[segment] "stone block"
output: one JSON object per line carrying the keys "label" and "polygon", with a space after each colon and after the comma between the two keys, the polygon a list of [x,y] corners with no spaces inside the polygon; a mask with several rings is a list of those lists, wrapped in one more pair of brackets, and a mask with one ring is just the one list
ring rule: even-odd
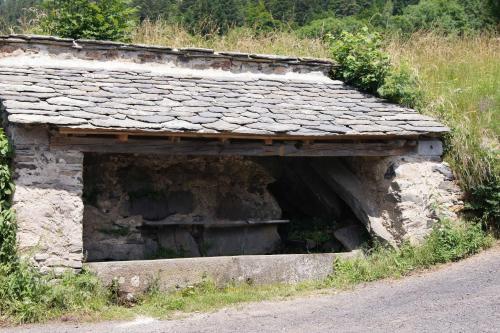
{"label": "stone block", "polygon": [[349,251],[360,249],[361,247],[369,238],[365,228],[361,225],[354,224],[335,230],[334,235],[337,240]]}
{"label": "stone block", "polygon": [[418,154],[422,156],[442,156],[443,152],[443,146],[441,141],[439,140],[419,140],[418,145]]}

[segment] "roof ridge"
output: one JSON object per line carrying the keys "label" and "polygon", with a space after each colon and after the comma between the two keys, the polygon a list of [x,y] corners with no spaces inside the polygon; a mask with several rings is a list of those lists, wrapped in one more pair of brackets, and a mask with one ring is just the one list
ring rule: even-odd
{"label": "roof ridge", "polygon": [[78,39],[64,38],[52,36],[24,34],[10,34],[8,35],[0,35],[0,44],[12,43],[43,44],[72,47],[74,49],[92,49],[130,51],[144,51],[170,54],[179,56],[190,57],[228,58],[234,60],[248,62],[267,62],[290,65],[298,65],[320,67],[331,67],[336,64],[330,59],[307,57],[302,57],[287,55],[248,53],[235,51],[216,51],[213,49],[193,47],[177,48],[156,45],[134,44],[119,42],[84,39]]}

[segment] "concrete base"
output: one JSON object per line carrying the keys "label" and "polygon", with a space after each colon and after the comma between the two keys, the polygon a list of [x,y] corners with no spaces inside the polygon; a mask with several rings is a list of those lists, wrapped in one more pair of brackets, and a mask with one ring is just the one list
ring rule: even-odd
{"label": "concrete base", "polygon": [[232,282],[249,282],[257,284],[284,283],[295,283],[307,280],[317,280],[325,278],[333,271],[333,262],[336,257],[343,257],[352,256],[352,253],[337,254],[332,252],[323,254],[305,254],[216,257],[151,260],[141,261],[102,262],[84,264],[86,268],[95,273],[108,286],[116,277],[122,291],[130,293],[144,291],[153,283],[158,283],[161,290],[169,291],[194,285],[201,282],[208,277],[219,285],[223,285]]}

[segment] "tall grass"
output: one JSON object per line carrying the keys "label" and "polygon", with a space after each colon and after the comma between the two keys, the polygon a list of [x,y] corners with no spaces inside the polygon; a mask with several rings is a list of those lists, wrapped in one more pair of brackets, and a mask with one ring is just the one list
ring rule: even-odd
{"label": "tall grass", "polygon": [[494,177],[500,177],[499,155],[500,119],[500,38],[494,35],[486,35],[463,37],[444,37],[433,34],[417,34],[406,40],[395,38],[389,41],[388,49],[395,62],[406,61],[419,74],[424,95],[421,111],[437,117],[453,129],[447,143],[447,157],[465,189],[470,190]]}
{"label": "tall grass", "polygon": [[300,38],[294,33],[290,31],[277,31],[266,33],[259,33],[249,28],[238,28],[231,30],[226,35],[220,35],[215,32],[206,36],[196,35],[192,35],[180,25],[170,24],[162,20],[154,21],[145,20],[139,25],[133,34],[132,39],[133,43],[160,45],[175,47],[192,47],[211,48],[220,51],[236,51],[250,53],[291,55],[307,57],[325,58],[329,57],[329,51],[321,39],[308,39]]}

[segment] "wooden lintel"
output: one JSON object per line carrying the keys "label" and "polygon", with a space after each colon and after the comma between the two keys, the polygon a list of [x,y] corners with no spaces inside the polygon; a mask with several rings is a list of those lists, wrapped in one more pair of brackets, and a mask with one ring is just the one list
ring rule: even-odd
{"label": "wooden lintel", "polygon": [[268,138],[264,139],[264,141],[265,145],[269,146],[273,145],[273,139],[269,138]]}
{"label": "wooden lintel", "polygon": [[111,153],[154,154],[189,155],[228,156],[346,156],[395,156],[415,152],[417,148],[415,141],[397,140],[381,142],[347,143],[332,142],[328,143],[317,142],[313,145],[301,145],[294,142],[285,142],[269,146],[260,141],[244,142],[233,142],[229,145],[222,145],[216,140],[184,140],[180,142],[173,142],[160,139],[130,139],[117,145],[115,138],[98,137],[58,136],[51,136],[50,148],[56,150],[75,150],[84,152]]}

